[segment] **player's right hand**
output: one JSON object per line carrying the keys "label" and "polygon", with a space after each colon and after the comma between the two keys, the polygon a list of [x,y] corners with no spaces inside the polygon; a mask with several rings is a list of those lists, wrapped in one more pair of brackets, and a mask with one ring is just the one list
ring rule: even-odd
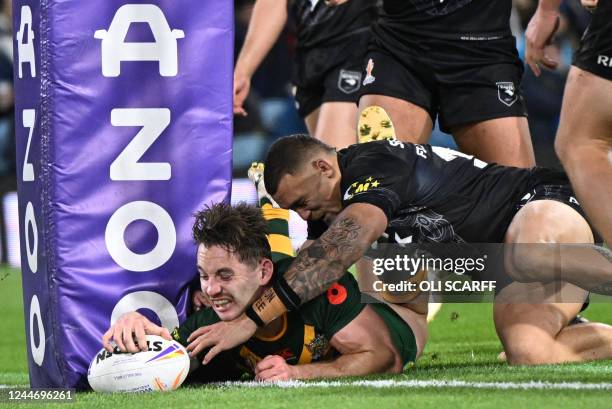
{"label": "player's right hand", "polygon": [[[148,350],[146,335],[158,335],[168,340],[172,340],[168,329],[158,326],[150,321],[145,317],[137,312],[130,312],[122,315],[108,330],[102,337],[103,347],[109,352],[113,352],[113,348],[110,343],[112,339],[122,352],[127,352],[134,353]],[[135,344],[134,339],[135,337],[138,345]]]}
{"label": "player's right hand", "polygon": [[247,111],[244,109],[244,105],[245,101],[248,96],[250,89],[250,78],[247,76],[235,71],[234,76],[233,101],[233,112],[235,115],[246,116],[248,115]]}
{"label": "player's right hand", "polygon": [[545,10],[539,7],[531,18],[525,33],[526,48],[525,51],[525,60],[535,75],[539,77],[541,74],[540,64],[551,69],[555,69],[558,64],[546,51],[546,46],[549,45],[559,26],[559,14],[557,10]]}

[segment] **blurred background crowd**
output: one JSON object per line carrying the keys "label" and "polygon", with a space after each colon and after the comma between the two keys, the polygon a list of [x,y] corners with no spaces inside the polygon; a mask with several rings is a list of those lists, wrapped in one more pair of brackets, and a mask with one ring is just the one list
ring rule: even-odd
{"label": "blurred background crowd", "polygon": [[[279,136],[299,132],[305,132],[305,127],[295,109],[292,94],[291,71],[286,68],[292,66],[295,41],[294,28],[289,24],[285,28],[280,38],[253,77],[250,93],[246,103],[247,117],[234,117],[234,176],[244,177],[246,169],[252,161],[261,159],[270,143]],[[590,15],[581,5],[579,0],[562,0],[561,13],[562,17],[560,27],[554,41],[554,50],[558,54],[559,68],[554,71],[546,70],[540,78],[536,78],[529,69],[525,70],[522,86],[528,109],[529,116],[528,120],[538,165],[560,168],[559,162],[554,152],[554,139],[557,127],[566,77],[571,64],[572,52],[577,46],[581,36],[589,21]],[[527,25],[537,6],[537,0],[513,0],[513,11],[511,24],[521,58],[524,52],[524,33]],[[235,56],[240,50],[245,38],[254,0],[235,0]],[[454,142],[450,136],[443,133],[436,127],[429,143],[454,148]]]}

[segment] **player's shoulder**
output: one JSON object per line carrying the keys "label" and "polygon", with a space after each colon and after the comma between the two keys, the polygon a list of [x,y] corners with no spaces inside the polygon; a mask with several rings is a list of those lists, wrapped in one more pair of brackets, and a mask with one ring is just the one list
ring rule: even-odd
{"label": "player's shoulder", "polygon": [[361,294],[356,280],[352,274],[347,271],[339,280],[334,283],[324,292],[309,302],[307,306],[313,308],[321,307],[328,308],[341,308],[347,304],[360,303]]}

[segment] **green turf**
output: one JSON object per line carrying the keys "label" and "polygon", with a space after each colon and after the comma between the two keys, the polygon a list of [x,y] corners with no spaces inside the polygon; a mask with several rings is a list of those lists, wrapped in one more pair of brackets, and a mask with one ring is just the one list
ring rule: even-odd
{"label": "green turf", "polygon": [[[460,388],[394,388],[378,389],[363,387],[281,389],[276,387],[262,388],[208,386],[204,387],[184,387],[175,392],[163,394],[125,395],[105,395],[93,393],[79,393],[74,408],[142,408],[153,407],[200,408],[290,408],[295,409],[318,408],[454,408],[556,408],[564,407],[587,408],[612,407],[612,391],[538,390],[503,390]],[[531,381],[612,383],[612,361],[580,364],[533,367],[510,367],[496,360],[501,347],[493,329],[490,304],[446,304],[431,326],[429,343],[423,356],[417,366],[398,376],[371,376],[366,379],[435,380],[453,380],[495,382],[524,382]],[[0,385],[23,385],[28,383],[20,276],[18,270],[0,269],[0,299],[5,313],[0,336]],[[612,304],[596,304],[591,306],[585,315],[592,320],[612,321]]]}

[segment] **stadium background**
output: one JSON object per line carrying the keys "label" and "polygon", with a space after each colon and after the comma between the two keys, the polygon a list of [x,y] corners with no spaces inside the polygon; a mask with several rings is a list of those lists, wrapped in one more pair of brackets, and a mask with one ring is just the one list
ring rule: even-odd
{"label": "stadium background", "polygon": [[[415,389],[392,388],[392,392],[364,387],[346,385],[339,388],[319,388],[314,399],[313,389],[280,391],[242,387],[229,390],[223,387],[183,391],[172,400],[172,404],[187,404],[200,402],[204,392],[211,407],[221,403],[231,407],[258,407],[271,398],[277,407],[294,405],[308,396],[308,407],[333,406],[350,400],[350,407],[372,406],[372,399],[379,399],[396,406],[409,394],[423,407],[438,407],[443,399],[446,407],[453,400],[456,407],[487,407],[495,402],[502,406],[514,405],[527,399],[536,407],[558,406],[558,399],[564,399],[569,406],[599,407],[610,404],[612,381],[612,366],[605,362],[581,365],[551,366],[539,368],[509,368],[495,360],[501,349],[492,325],[490,305],[446,305],[431,328],[431,340],[418,368],[410,369],[400,380],[464,380],[473,386],[442,389],[424,384]],[[28,383],[20,273],[14,135],[11,0],[1,0],[0,5],[0,216],[1,245],[0,294],[5,315],[0,335],[0,385],[24,385]],[[291,62],[295,39],[292,28],[288,26],[253,78],[251,92],[246,103],[247,117],[235,119],[232,201],[255,201],[255,192],[245,175],[250,162],[262,159],[269,144],[282,135],[306,131],[295,110],[291,90]],[[589,14],[581,6],[579,0],[563,0],[561,27],[554,44],[561,65],[557,71],[545,71],[538,80],[526,69],[522,85],[529,112],[529,124],[538,164],[543,166],[560,167],[553,148],[565,80],[571,61],[572,52],[589,20]],[[579,387],[556,390],[523,388],[506,390],[496,387],[474,388],[473,382],[534,382],[605,382],[608,386],[596,391]],[[513,0],[512,26],[521,56],[524,49],[523,32],[536,6],[537,0]],[[245,36],[252,7],[253,0],[235,0],[235,56],[239,51]],[[144,402],[128,398],[103,399],[84,395],[79,404],[100,406],[140,404]],[[612,307],[608,304],[595,304],[588,310],[587,317],[606,322],[612,317]],[[305,225],[293,214],[289,228],[295,247],[305,238]],[[432,144],[454,147],[452,138],[436,129],[431,140]],[[440,392],[431,395],[433,388]]]}

